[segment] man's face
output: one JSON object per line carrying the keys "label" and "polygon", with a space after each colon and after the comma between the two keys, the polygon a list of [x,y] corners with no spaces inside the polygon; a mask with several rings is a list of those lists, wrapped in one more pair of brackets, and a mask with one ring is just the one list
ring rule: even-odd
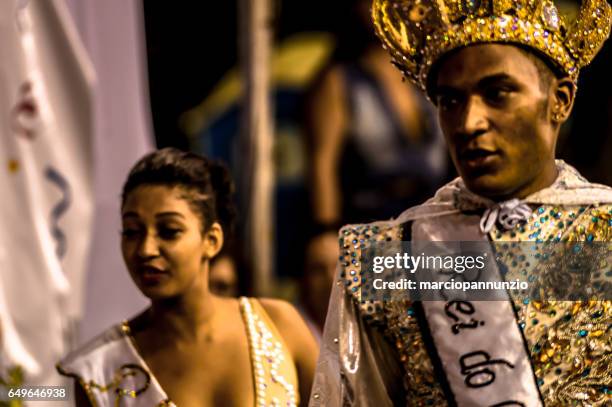
{"label": "man's face", "polygon": [[440,63],[433,93],[438,108],[440,123],[446,138],[454,164],[469,189],[478,194],[499,200],[514,197],[523,197],[549,185],[556,176],[554,157],[557,131],[551,119],[549,101],[553,93],[548,89],[543,90],[536,62],[514,45],[484,44],[466,47],[451,54]]}

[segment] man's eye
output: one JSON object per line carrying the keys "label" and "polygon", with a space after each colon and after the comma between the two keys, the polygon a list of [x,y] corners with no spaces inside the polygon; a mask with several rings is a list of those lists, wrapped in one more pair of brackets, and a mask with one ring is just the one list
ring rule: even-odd
{"label": "man's eye", "polygon": [[511,91],[511,90],[504,88],[491,88],[486,91],[485,95],[486,99],[494,103],[498,103],[502,102],[510,95]]}
{"label": "man's eye", "polygon": [[178,237],[182,231],[181,229],[175,228],[161,228],[159,231],[159,235],[162,239],[166,239],[170,240],[174,239]]}

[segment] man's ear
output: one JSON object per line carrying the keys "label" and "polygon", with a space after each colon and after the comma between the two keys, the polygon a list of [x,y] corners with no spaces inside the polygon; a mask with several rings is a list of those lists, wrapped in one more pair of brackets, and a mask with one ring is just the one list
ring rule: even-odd
{"label": "man's ear", "polygon": [[215,222],[204,233],[202,245],[202,257],[204,258],[211,259],[218,254],[223,246],[224,240],[224,236],[222,227],[219,223]]}
{"label": "man's ear", "polygon": [[552,92],[551,115],[552,121],[560,125],[564,123],[567,120],[571,113],[575,99],[576,91],[576,85],[569,77],[563,77],[565,78],[556,79],[551,91]]}

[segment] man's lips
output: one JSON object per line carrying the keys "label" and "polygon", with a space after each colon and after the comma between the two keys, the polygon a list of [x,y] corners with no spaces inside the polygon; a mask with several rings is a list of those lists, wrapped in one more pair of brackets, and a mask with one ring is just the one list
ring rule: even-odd
{"label": "man's lips", "polygon": [[461,153],[461,157],[464,157],[468,159],[477,158],[494,154],[497,154],[497,150],[492,148],[478,147],[470,147],[462,150]]}
{"label": "man's lips", "polygon": [[486,148],[465,148],[459,156],[462,160],[467,161],[476,160],[488,157],[495,155],[499,155],[499,152],[497,150]]}
{"label": "man's lips", "polygon": [[460,160],[466,164],[470,167],[477,167],[489,164],[499,157],[499,152],[495,150],[491,149],[479,148],[469,148],[462,151],[460,155]]}

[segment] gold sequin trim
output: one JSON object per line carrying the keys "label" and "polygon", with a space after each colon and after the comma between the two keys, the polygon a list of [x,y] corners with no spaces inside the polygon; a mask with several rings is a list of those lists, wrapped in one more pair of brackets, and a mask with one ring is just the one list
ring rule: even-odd
{"label": "gold sequin trim", "polygon": [[[275,337],[261,317],[254,310],[250,300],[245,297],[240,297],[240,310],[246,323],[255,387],[255,406],[285,406],[289,407],[297,406],[297,394],[295,386],[291,383],[279,372],[281,365],[286,359],[285,351],[281,342]],[[285,400],[281,400],[271,388],[273,386],[280,386],[285,396]]]}
{"label": "gold sequin trim", "polygon": [[372,326],[382,327],[384,336],[396,350],[403,369],[402,384],[406,393],[406,406],[422,406],[426,405],[441,406],[447,405],[443,391],[435,377],[433,366],[427,352],[411,301],[363,301],[370,286],[362,280],[361,257],[364,250],[372,245],[383,242],[398,242],[402,240],[403,232],[402,226],[380,225],[352,225],[344,227],[340,232],[341,268],[338,284],[344,285],[345,289],[359,307],[362,318]]}
{"label": "gold sequin trim", "polygon": [[[557,406],[579,405],[606,406],[612,404],[612,345],[610,339],[610,328],[612,324],[612,301],[533,301],[528,298],[514,299],[519,325],[526,340],[537,383],[546,405]],[[567,207],[541,206],[535,209],[534,214],[528,222],[510,231],[491,231],[491,238],[499,242],[520,241],[557,242],[561,245],[583,241],[611,242],[612,238],[612,205],[604,205],[596,207],[583,206]],[[520,256],[520,245],[509,245],[506,254],[515,259]],[[610,271],[609,265],[602,265],[602,274]],[[517,264],[516,270],[524,268],[523,264]],[[572,276],[556,276],[562,279]]]}

